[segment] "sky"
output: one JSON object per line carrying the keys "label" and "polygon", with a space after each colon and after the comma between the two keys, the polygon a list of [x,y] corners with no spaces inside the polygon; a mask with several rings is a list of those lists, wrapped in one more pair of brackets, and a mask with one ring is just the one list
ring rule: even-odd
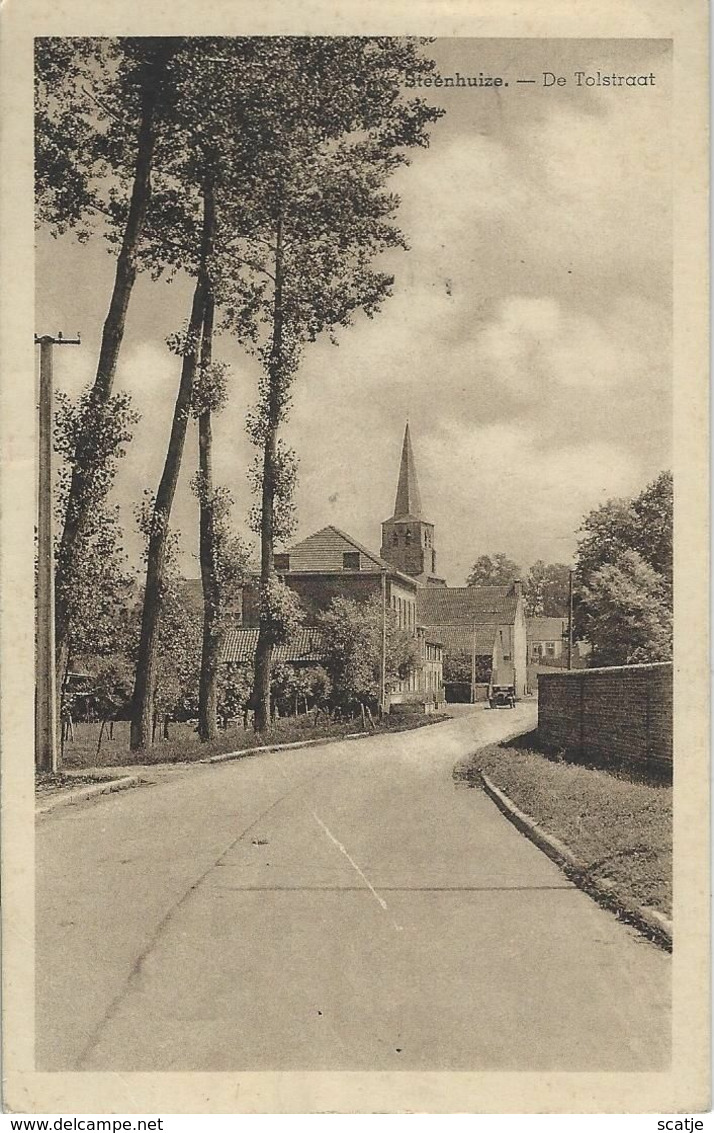
{"label": "sky", "polygon": [[[441,75],[501,76],[504,86],[422,91],[446,113],[432,128],[430,145],[393,179],[409,251],[390,253],[380,265],[395,274],[394,294],[372,320],[358,314],[334,346],[324,340],[307,347],[284,436],[300,457],[296,540],[332,523],[379,551],[381,522],[392,514],[405,420],[409,420],[426,518],[436,525],[437,570],[452,585],[461,585],[478,555],[503,551],[526,569],[535,560],[570,562],[583,515],[610,497],[636,494],[671,462],[671,238],[670,55],[667,41],[523,40],[451,39],[429,46]],[[133,558],[141,547],[132,513],[145,488],[156,489],[161,473],[179,375],[178,361],[164,342],[187,319],[191,285],[186,279],[155,283],[141,276],[131,301],[115,388],[130,391],[141,419],[114,488]],[[37,333],[82,333],[82,347],[56,353],[56,386],[74,395],[93,379],[115,262],[99,238],[81,246],[70,235],[54,240],[41,230],[36,238]],[[230,364],[229,404],[214,422],[215,476],[235,497],[235,525],[245,532],[251,496],[246,474],[253,452],[245,432],[245,415],[256,399],[258,365],[225,335],[214,352]],[[181,567],[186,576],[198,576],[197,505],[188,485],[197,463],[196,431],[191,428],[172,520],[181,533]],[[654,85],[577,86],[576,73],[654,76]],[[544,87],[544,71],[567,79]]]}

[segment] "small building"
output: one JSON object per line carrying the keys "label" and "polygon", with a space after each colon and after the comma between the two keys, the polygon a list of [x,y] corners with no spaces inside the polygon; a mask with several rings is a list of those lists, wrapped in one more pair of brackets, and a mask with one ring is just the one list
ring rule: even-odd
{"label": "small building", "polygon": [[[567,650],[568,620],[564,617],[528,617],[527,622],[528,662],[534,664],[567,663]],[[559,662],[562,657],[564,662]]]}
{"label": "small building", "polygon": [[475,684],[511,684],[515,686],[517,696],[522,697],[527,693],[527,640],[525,610],[521,582],[517,580],[509,586],[471,587],[424,587],[419,589],[417,608],[419,623],[424,625],[430,635],[442,641],[445,657],[471,657],[475,675]]}

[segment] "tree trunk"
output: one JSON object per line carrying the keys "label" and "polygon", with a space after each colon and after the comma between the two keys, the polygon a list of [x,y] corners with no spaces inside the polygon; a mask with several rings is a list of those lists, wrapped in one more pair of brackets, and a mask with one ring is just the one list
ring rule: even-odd
{"label": "tree trunk", "polygon": [[[212,434],[210,409],[206,409],[198,418],[199,462],[199,502],[200,514],[199,551],[203,597],[203,637],[199,686],[198,731],[201,741],[210,741],[217,736],[217,678],[220,641],[220,590],[216,568],[215,507],[212,462]],[[210,294],[206,299],[201,352],[201,367],[205,369],[211,364],[214,309],[214,298]]]}
{"label": "tree trunk", "polygon": [[[274,507],[276,484],[275,472],[280,404],[280,384],[282,361],[283,300],[282,289],[283,226],[279,215],[276,234],[275,279],[273,318],[273,334],[268,369],[269,382],[266,430],[264,444],[261,504],[261,589],[269,583],[273,570],[274,546]],[[271,627],[261,610],[255,657],[254,700],[254,727],[256,732],[264,732],[270,725],[270,687],[273,646]]]}
{"label": "tree trunk", "polygon": [[[155,42],[143,68],[141,95],[141,116],[137,140],[137,152],[133,185],[126,225],[116,267],[113,290],[103,330],[100,351],[92,394],[94,412],[90,412],[88,426],[93,429],[111,394],[124,332],[128,306],[137,272],[137,253],[144,227],[151,191],[151,170],[157,135],[157,112],[168,62],[175,49],[169,40]],[[79,453],[87,447],[87,437],[80,437],[77,446],[56,565],[55,631],[56,635],[55,656],[58,676],[64,673],[68,657],[72,617],[71,600],[73,571],[92,506],[92,489],[94,470]]]}
{"label": "tree trunk", "polygon": [[168,740],[170,737],[169,730],[170,718],[168,714],[165,714],[163,721],[163,739]]}
{"label": "tree trunk", "polygon": [[212,248],[215,224],[215,214],[212,183],[209,176],[204,183],[203,225],[200,260],[188,328],[187,349],[183,359],[180,384],[176,401],[168,450],[155,504],[147,557],[147,571],[140,641],[132,704],[130,746],[132,751],[142,749],[150,743],[152,709],[155,693],[160,609],[170,516],[179,474],[191,405],[198,350],[197,343],[203,321],[208,287],[208,265]]}

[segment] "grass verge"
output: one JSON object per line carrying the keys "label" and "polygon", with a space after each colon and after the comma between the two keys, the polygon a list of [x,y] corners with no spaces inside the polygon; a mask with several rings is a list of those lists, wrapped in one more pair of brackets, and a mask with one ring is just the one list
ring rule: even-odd
{"label": "grass verge", "polygon": [[586,875],[594,880],[612,883],[629,903],[655,909],[671,918],[672,907],[672,786],[633,781],[622,771],[615,773],[573,763],[538,750],[535,732],[504,744],[488,746],[456,766],[456,778],[478,781],[480,770],[546,831],[562,841],[586,866]]}
{"label": "grass verge", "polygon": [[[97,754],[100,724],[75,724],[75,738],[65,743],[64,766],[68,771],[165,763],[193,762],[224,754],[261,746],[273,746],[316,739],[338,739],[360,730],[360,725],[353,721],[344,723],[320,722],[315,726],[313,716],[279,719],[268,731],[260,735],[239,725],[229,727],[212,742],[201,743],[194,728],[186,724],[172,724],[170,738],[158,740],[149,748],[139,752],[129,751],[129,723],[115,723],[112,737],[104,736],[99,754]],[[440,722],[450,717],[442,714],[401,718],[389,717],[376,723],[375,733],[391,733]]]}

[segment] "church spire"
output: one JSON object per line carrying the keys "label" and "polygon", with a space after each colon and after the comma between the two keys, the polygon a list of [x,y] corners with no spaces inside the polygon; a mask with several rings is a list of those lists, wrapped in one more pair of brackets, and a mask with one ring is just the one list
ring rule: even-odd
{"label": "church spire", "polygon": [[422,507],[414,457],[411,442],[408,420],[407,422],[404,437],[395,506],[393,519],[397,519],[408,516],[415,519],[422,519]]}

